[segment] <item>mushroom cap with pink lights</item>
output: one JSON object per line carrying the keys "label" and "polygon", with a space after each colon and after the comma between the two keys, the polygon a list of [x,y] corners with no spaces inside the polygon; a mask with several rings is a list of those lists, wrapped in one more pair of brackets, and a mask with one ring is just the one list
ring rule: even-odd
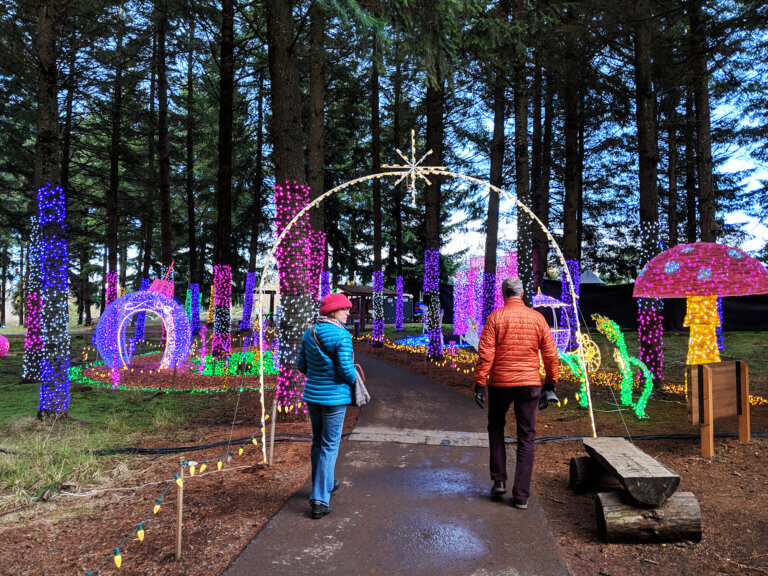
{"label": "mushroom cap with pink lights", "polygon": [[640,272],[636,281],[633,293],[633,297],[664,298],[677,298],[693,296],[737,296],[768,293],[768,271],[759,261],[742,250],[719,244],[703,242],[679,245],[669,249],[650,260]]}

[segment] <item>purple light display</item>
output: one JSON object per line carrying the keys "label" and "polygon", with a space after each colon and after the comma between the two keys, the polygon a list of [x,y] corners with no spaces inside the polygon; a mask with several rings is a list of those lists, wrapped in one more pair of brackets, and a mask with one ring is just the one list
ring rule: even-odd
{"label": "purple light display", "polygon": [[395,330],[404,330],[403,298],[404,291],[403,288],[403,276],[396,276],[396,293],[395,316]]}
{"label": "purple light display", "polygon": [[4,336],[0,335],[0,358],[5,357],[7,354],[9,350],[10,345],[9,342]]}
{"label": "purple light display", "polygon": [[142,312],[155,314],[160,317],[166,330],[166,345],[160,368],[172,368],[180,365],[186,357],[191,346],[191,329],[189,320],[183,307],[174,299],[150,290],[129,293],[117,299],[104,310],[95,331],[93,342],[108,368],[122,368],[127,366],[130,360],[130,345],[126,343],[125,332],[130,318]]}
{"label": "purple light display", "polygon": [[427,353],[431,356],[441,356],[443,352],[442,332],[440,306],[439,293],[439,249],[425,250],[424,300],[427,305],[427,332],[429,340],[427,346]]}
{"label": "purple light display", "polygon": [[231,321],[230,317],[231,297],[231,267],[227,265],[214,265],[214,333],[212,339],[212,353],[214,358],[224,358],[229,355],[231,348]]}
{"label": "purple light display", "polygon": [[331,292],[330,279],[330,272],[326,270],[321,272],[321,278],[320,285],[321,289],[320,298],[321,300],[327,295]]}
{"label": "purple light display", "polygon": [[48,184],[37,190],[37,196],[41,236],[40,261],[40,283],[42,302],[41,317],[42,337],[44,345],[41,366],[41,384],[39,390],[39,404],[38,409],[40,413],[59,413],[68,411],[69,399],[69,347],[68,324],[69,317],[67,303],[68,287],[68,244],[66,238],[66,197],[61,187]]}
{"label": "purple light display", "polygon": [[721,352],[724,348],[723,325],[723,308],[722,297],[717,297],[717,310],[720,323],[719,324],[716,329],[716,336],[717,340],[718,348]]}
{"label": "purple light display", "polygon": [[247,272],[246,279],[244,297],[244,303],[242,317],[239,326],[241,330],[248,330],[251,326],[251,318],[256,278],[256,272]]}
{"label": "purple light display", "polygon": [[200,331],[200,305],[201,297],[199,284],[195,283],[190,283],[189,287],[190,293],[190,312],[189,314],[191,331],[193,339]]}
{"label": "purple light display", "polygon": [[118,295],[118,272],[108,272],[106,276],[106,293],[105,297],[106,301],[105,304],[108,305],[112,302],[117,299]]}
{"label": "purple light display", "polygon": [[[560,322],[561,328],[570,327],[570,335],[568,349],[576,348],[579,345],[576,341],[575,334],[577,319],[573,308],[570,287],[568,282],[568,278],[564,270],[561,276],[561,300],[568,305],[560,309]],[[577,299],[577,306],[580,293],[580,264],[578,260],[566,260],[566,265],[570,274],[573,284],[573,290]]]}
{"label": "purple light display", "polygon": [[381,270],[373,272],[373,284],[372,288],[373,296],[373,323],[371,345],[375,347],[383,345],[384,335],[383,285],[383,274]]}
{"label": "purple light display", "polygon": [[[134,336],[134,342],[144,341],[145,337],[144,330],[145,328],[146,312],[139,312],[136,317],[136,326]],[[150,283],[148,278],[141,278],[140,291],[145,291],[149,289]]]}
{"label": "purple light display", "polygon": [[639,358],[653,375],[654,381],[659,382],[663,379],[663,317],[660,312],[663,303],[660,299],[650,298],[638,298],[638,342]]}

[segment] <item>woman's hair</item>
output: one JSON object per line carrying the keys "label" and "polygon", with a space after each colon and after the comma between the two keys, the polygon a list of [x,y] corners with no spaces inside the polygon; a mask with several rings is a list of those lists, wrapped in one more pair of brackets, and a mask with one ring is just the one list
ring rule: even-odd
{"label": "woman's hair", "polygon": [[519,277],[509,277],[503,281],[501,288],[503,297],[505,300],[511,297],[520,297],[523,292],[523,287],[522,282]]}

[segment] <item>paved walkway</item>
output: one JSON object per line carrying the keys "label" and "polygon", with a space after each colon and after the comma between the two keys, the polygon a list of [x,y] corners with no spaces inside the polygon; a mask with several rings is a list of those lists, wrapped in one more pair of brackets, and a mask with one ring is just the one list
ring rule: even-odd
{"label": "paved walkway", "polygon": [[[554,538],[535,495],[530,498],[528,511],[515,510],[506,502],[493,502],[489,497],[488,449],[483,447],[486,416],[471,400],[454,391],[362,354],[357,360],[364,366],[373,400],[361,413],[354,434],[343,440],[335,473],[342,486],[333,496],[331,514],[319,520],[309,519],[308,484],[289,500],[226,571],[225,576],[277,575],[399,576],[403,575],[476,576],[569,575],[566,565],[557,553]],[[511,480],[514,473],[514,449],[508,448],[508,472]]]}

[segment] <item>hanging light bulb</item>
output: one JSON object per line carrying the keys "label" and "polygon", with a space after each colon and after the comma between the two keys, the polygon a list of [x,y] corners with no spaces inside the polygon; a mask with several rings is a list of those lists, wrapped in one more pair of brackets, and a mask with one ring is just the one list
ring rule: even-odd
{"label": "hanging light bulb", "polygon": [[252,436],[251,439],[252,443],[256,446],[258,446],[258,441],[255,436]]}
{"label": "hanging light bulb", "polygon": [[136,533],[138,538],[140,542],[143,542],[145,534],[145,532],[143,528],[142,523],[139,523],[137,529]]}
{"label": "hanging light bulb", "polygon": [[238,455],[241,456],[243,454],[244,450],[244,445],[241,445],[238,451]]}
{"label": "hanging light bulb", "polygon": [[158,498],[156,501],[156,502],[153,509],[153,514],[157,514],[159,511],[161,507],[162,498]]}
{"label": "hanging light bulb", "polygon": [[183,481],[181,477],[177,474],[174,475],[175,481],[176,483],[179,488],[182,488],[183,486]]}
{"label": "hanging light bulb", "polygon": [[223,458],[219,457],[217,463],[217,469],[220,470],[221,470],[223,464],[222,459]]}
{"label": "hanging light bulb", "polygon": [[117,568],[121,568],[122,559],[119,548],[115,548],[114,553],[114,562]]}
{"label": "hanging light bulb", "polygon": [[190,470],[190,477],[195,475],[196,467],[198,463],[195,461],[190,461],[188,463]]}
{"label": "hanging light bulb", "polygon": [[200,467],[200,472],[202,475],[206,469],[208,464],[208,460],[205,460]]}

